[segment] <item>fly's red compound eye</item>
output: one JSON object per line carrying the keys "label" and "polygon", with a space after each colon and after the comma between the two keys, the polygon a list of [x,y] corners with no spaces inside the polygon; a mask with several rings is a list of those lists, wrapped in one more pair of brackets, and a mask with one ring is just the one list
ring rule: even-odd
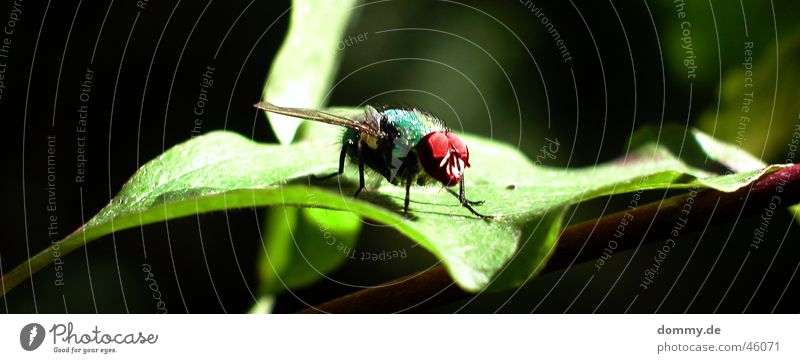
{"label": "fly's red compound eye", "polygon": [[436,131],[428,134],[421,139],[417,149],[421,165],[427,174],[447,186],[452,186],[457,184],[463,176],[465,168],[469,166],[469,152],[467,146],[459,137],[452,133],[447,131]]}

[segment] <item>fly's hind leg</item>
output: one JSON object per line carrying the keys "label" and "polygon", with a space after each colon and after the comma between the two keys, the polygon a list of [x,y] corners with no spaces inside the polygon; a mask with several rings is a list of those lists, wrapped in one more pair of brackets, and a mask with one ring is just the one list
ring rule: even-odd
{"label": "fly's hind leg", "polygon": [[[342,146],[340,154],[338,171],[327,175],[319,176],[312,175],[312,178],[316,180],[325,180],[341,175],[344,171],[345,161],[347,154],[347,148],[348,144],[346,143]],[[365,189],[364,164],[362,156],[362,144],[360,141],[357,148],[357,155],[359,166],[359,187],[354,194],[354,198],[358,196],[361,191]]]}
{"label": "fly's hind leg", "polygon": [[354,198],[358,196],[361,191],[365,189],[364,167],[364,163],[362,155],[362,148],[363,142],[359,141],[357,149],[357,155],[359,166],[359,186],[354,195]]}
{"label": "fly's hind leg", "polygon": [[403,211],[406,216],[408,215],[408,210],[410,202],[410,192],[411,184],[412,182],[410,177],[406,182],[405,189],[405,194],[404,207]]}
{"label": "fly's hind leg", "polygon": [[347,144],[345,143],[342,147],[340,154],[339,165],[338,171],[327,175],[320,176],[312,175],[312,178],[316,180],[326,180],[337,176],[343,174],[344,170],[345,160],[346,156]]}

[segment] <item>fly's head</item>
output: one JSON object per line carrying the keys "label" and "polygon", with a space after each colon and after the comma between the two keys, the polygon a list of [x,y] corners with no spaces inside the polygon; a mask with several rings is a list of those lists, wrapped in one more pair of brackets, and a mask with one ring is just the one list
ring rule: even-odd
{"label": "fly's head", "polygon": [[456,185],[463,177],[465,169],[470,166],[469,161],[469,152],[465,143],[456,135],[449,131],[435,131],[426,135],[422,138],[417,146],[417,152],[421,164],[426,173],[446,186],[450,187]]}

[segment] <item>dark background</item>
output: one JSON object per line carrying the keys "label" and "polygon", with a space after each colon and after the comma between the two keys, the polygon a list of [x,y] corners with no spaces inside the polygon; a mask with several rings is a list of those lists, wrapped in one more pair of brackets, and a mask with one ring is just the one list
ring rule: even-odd
{"label": "dark background", "polygon": [[[776,1],[776,22],[769,4],[754,1],[694,6],[689,13],[702,66],[692,83],[684,75],[675,7],[653,2],[535,1],[563,37],[573,59],[565,64],[541,22],[524,1],[465,2],[392,1],[363,7],[346,34],[367,34],[366,40],[344,48],[342,62],[329,105],[355,105],[367,101],[412,103],[440,114],[455,128],[514,144],[533,159],[548,138],[561,140],[562,151],[544,164],[567,167],[589,166],[623,155],[633,128],[665,122],[694,123],[704,113],[719,107],[718,87],[724,74],[740,65],[742,41],[757,40],[756,59],[762,59],[795,30],[789,14],[797,13],[789,1]],[[133,2],[86,1],[25,1],[13,35],[0,103],[5,171],[2,181],[4,237],[0,243],[0,268],[5,272],[69,233],[102,208],[140,165],[192,136],[194,107],[207,66],[215,69],[201,132],[227,128],[263,142],[276,141],[263,115],[252,108],[288,26],[289,1],[152,1],[142,10]],[[1,311],[16,313],[92,313],[157,312],[140,265],[151,264],[169,313],[247,312],[254,300],[261,210],[239,210],[206,214],[123,231],[91,243],[64,258],[65,286],[54,286],[55,268],[49,265],[4,297]],[[781,212],[772,220],[765,243],[742,264],[759,217],[744,218],[733,224],[712,226],[707,232],[682,234],[652,288],[639,295],[629,312],[797,312],[797,229],[788,213]],[[492,293],[437,308],[434,312],[624,312],[638,292],[640,277],[660,243],[618,253],[588,285],[594,266],[585,264],[541,276],[516,292]],[[365,226],[359,241],[361,250],[407,249],[410,259],[384,264],[349,262],[330,277],[351,284],[375,284],[420,270],[434,262],[432,257],[402,237],[381,228]],[[326,279],[278,298],[277,312],[291,312],[356,290]],[[81,84],[88,66],[93,72],[86,133],[86,182],[75,183]],[[47,137],[56,138],[55,193],[59,229],[48,237]],[[627,206],[629,195],[580,204],[568,223],[576,223]],[[796,123],[796,113],[774,116],[775,123]],[[4,25],[13,3],[6,0],[0,8]],[[764,159],[782,162],[780,147]],[[719,120],[718,128],[736,127],[732,120]],[[664,193],[647,193],[649,200],[658,200]],[[770,103],[773,92],[764,92],[763,102]]]}

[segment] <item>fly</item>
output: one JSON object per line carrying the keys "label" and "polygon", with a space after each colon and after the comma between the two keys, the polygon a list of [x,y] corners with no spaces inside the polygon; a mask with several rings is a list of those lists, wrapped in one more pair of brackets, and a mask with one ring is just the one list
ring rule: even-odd
{"label": "fly", "polygon": [[[339,161],[338,171],[320,178],[325,179],[341,175],[344,171],[345,159],[348,158],[359,167],[359,186],[354,195],[356,198],[365,187],[364,174],[365,166],[380,174],[392,184],[405,186],[404,214],[408,214],[411,186],[415,183],[420,186],[438,182],[445,186],[446,190],[457,198],[462,206],[475,215],[483,219],[493,218],[476,211],[472,206],[484,204],[484,201],[471,201],[466,198],[464,182],[464,172],[469,165],[469,151],[466,145],[457,135],[450,131],[438,117],[416,108],[384,106],[374,107],[369,105],[365,107],[363,116],[348,118],[317,110],[281,107],[265,102],[258,102],[255,107],[268,112],[345,127]],[[459,189],[458,193],[449,188],[456,185]]]}

